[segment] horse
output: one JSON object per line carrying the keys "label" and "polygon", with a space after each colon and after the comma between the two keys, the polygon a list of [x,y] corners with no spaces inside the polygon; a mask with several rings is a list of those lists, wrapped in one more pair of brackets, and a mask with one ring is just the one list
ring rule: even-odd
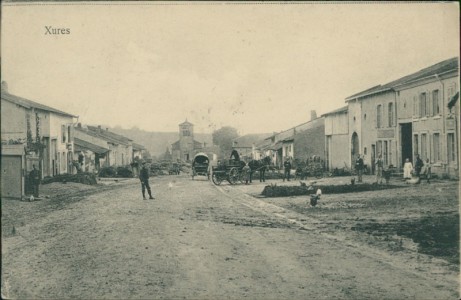
{"label": "horse", "polygon": [[264,157],[263,159],[257,160],[252,160],[248,163],[250,168],[250,184],[252,181],[252,176],[255,171],[259,171],[259,178],[260,182],[265,182],[265,173],[268,168],[270,164],[270,157]]}

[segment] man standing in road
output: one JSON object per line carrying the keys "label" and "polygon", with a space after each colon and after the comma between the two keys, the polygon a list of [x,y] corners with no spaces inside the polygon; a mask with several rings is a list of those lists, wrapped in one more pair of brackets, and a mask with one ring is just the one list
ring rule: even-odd
{"label": "man standing in road", "polygon": [[291,164],[290,159],[291,158],[287,157],[284,163],[284,175],[283,180],[284,182],[286,178],[288,182],[289,181],[290,181]]}
{"label": "man standing in road", "polygon": [[154,199],[154,197],[152,197],[151,190],[149,183],[149,169],[148,169],[145,161],[142,162],[142,167],[140,171],[140,176],[139,176],[141,183],[143,199],[146,200],[145,193],[146,187],[149,195],[149,199]]}
{"label": "man standing in road", "polygon": [[30,173],[29,175],[31,186],[32,184],[33,191],[33,195],[35,198],[39,197],[39,187],[41,179],[40,172],[41,171],[37,170],[35,164],[33,165],[33,169]]}
{"label": "man standing in road", "polygon": [[358,179],[357,182],[362,182],[362,178],[364,163],[363,158],[358,153],[356,161],[355,168],[357,172]]}
{"label": "man standing in road", "polygon": [[420,157],[418,153],[416,156],[415,169],[415,173],[416,177],[418,177],[419,179],[421,172],[422,168],[424,165],[424,163]]}

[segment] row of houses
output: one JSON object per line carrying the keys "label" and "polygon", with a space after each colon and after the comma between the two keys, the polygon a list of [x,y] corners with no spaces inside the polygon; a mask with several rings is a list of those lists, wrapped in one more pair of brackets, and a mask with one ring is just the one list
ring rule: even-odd
{"label": "row of houses", "polygon": [[126,137],[116,134],[99,126],[82,126],[78,121],[78,116],[9,93],[7,84],[2,81],[1,94],[1,191],[2,197],[10,197],[21,198],[25,192],[25,179],[34,164],[41,172],[43,177],[51,177],[62,174],[72,174],[78,171],[95,172],[101,167],[112,166],[122,166],[131,164],[136,157],[141,158],[145,148]]}
{"label": "row of houses", "polygon": [[[459,59],[454,57],[388,83],[375,86],[346,98],[344,106],[318,117],[312,111],[310,121],[281,132],[272,134],[265,138],[248,142],[243,147],[236,139],[235,149],[256,160],[264,156],[270,156],[274,165],[281,166],[285,160],[304,161],[309,157],[315,156],[320,158],[328,169],[352,167],[358,154],[362,155],[366,163],[374,173],[375,161],[380,154],[386,167],[401,168],[406,158],[413,162],[418,153],[425,162],[427,158],[433,165],[432,172],[457,178],[459,174],[459,117],[460,113],[459,96]],[[247,153],[251,147],[251,154]]]}

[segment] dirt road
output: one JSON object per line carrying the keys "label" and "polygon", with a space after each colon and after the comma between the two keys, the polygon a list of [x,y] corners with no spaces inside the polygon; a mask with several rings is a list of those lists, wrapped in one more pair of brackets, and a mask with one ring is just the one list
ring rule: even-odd
{"label": "dirt road", "polygon": [[[245,194],[243,189],[224,185],[217,187],[199,176],[192,182],[189,177],[171,177],[152,179],[156,200],[141,200],[138,183],[92,195],[47,213],[46,217],[32,218],[15,228],[15,234],[2,238],[2,293],[4,297],[27,299],[45,298],[50,299],[78,298],[87,299],[175,299],[179,298],[194,299],[371,299],[453,299],[459,297],[457,273],[435,259],[430,265],[424,256],[393,255],[333,232],[321,231],[316,218]],[[37,214],[46,202],[37,204]],[[4,203],[3,210],[10,206]]]}

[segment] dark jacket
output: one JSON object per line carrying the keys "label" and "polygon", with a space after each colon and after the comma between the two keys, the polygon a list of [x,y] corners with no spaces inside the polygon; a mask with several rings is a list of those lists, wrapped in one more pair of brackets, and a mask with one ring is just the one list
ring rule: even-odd
{"label": "dark jacket", "polygon": [[291,169],[291,163],[289,161],[285,161],[284,164],[284,168],[287,169]]}
{"label": "dark jacket", "polygon": [[421,170],[424,165],[424,163],[421,158],[417,158],[416,161],[415,165],[415,169]]}
{"label": "dark jacket", "polygon": [[142,182],[143,180],[143,182],[148,180],[149,178],[149,169],[147,167],[143,166],[140,171],[140,177],[139,177]]}
{"label": "dark jacket", "polygon": [[30,182],[33,184],[40,184],[40,176],[41,178],[39,170],[35,170],[37,169],[33,170],[32,170],[29,175],[30,177]]}
{"label": "dark jacket", "polygon": [[355,166],[356,170],[362,170],[364,166],[364,163],[362,158],[357,158]]}

